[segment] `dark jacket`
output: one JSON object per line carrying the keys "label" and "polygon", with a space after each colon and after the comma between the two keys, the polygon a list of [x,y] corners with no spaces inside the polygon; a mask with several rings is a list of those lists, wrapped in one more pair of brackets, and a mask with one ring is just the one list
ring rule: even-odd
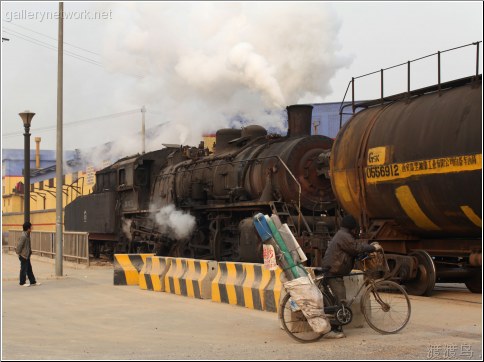
{"label": "dark jacket", "polygon": [[355,257],[359,254],[367,252],[374,252],[375,248],[371,245],[356,241],[347,228],[341,228],[334,236],[329,243],[322,262],[323,269],[327,269],[331,275],[337,275],[342,276],[349,275],[354,265]]}
{"label": "dark jacket", "polygon": [[27,232],[25,230],[19,240],[18,244],[16,248],[16,253],[20,256],[21,256],[25,259],[31,258],[30,257],[32,252],[31,249],[31,245],[30,234]]}

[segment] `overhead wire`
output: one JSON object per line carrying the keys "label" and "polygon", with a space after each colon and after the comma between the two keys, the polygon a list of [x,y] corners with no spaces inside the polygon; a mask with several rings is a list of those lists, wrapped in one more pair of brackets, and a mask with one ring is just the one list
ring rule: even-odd
{"label": "overhead wire", "polygon": [[[30,32],[32,32],[50,39],[57,41],[58,39],[34,30],[28,28],[15,23],[11,21],[7,24],[12,25],[21,28]],[[100,56],[100,54],[81,47],[79,47],[71,43],[64,41],[64,44],[66,44],[73,47],[83,51],[88,52],[92,54]]]}
{"label": "overhead wire", "polygon": [[[115,118],[127,115],[138,113],[140,111],[137,109],[131,110],[123,112],[115,113],[107,115],[101,116],[85,119],[69,122],[64,123],[63,126],[65,127],[77,125],[83,123],[97,120]],[[55,124],[54,126],[50,126],[35,128],[35,132],[38,132],[57,129]],[[10,133],[6,133],[1,136],[3,137],[8,137],[22,135],[24,132],[12,132]]]}
{"label": "overhead wire", "polygon": [[[42,47],[55,51],[57,51],[57,46],[50,44],[38,39],[31,36],[3,26],[2,31],[13,36]],[[77,53],[64,49],[65,54],[72,57],[90,64],[98,66],[106,69],[102,62],[89,58]],[[144,75],[134,74],[130,74],[130,75],[140,79],[144,78]],[[39,34],[55,40],[55,38],[39,33]],[[88,51],[88,50],[78,47],[83,50]],[[98,53],[90,52],[96,54]]]}
{"label": "overhead wire", "polygon": [[[22,39],[29,42],[43,47],[52,50],[57,51],[57,47],[53,45],[31,37],[27,35],[18,32],[4,27],[3,30],[6,33]],[[64,53],[67,55],[78,59],[98,66],[103,67],[102,63],[83,56],[64,49]]]}

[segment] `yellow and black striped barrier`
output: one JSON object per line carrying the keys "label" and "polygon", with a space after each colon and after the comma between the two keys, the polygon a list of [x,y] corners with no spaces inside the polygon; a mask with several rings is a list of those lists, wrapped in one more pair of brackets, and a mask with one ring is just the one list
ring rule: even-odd
{"label": "yellow and black striped barrier", "polygon": [[213,261],[178,258],[167,258],[170,262],[170,267],[164,278],[165,292],[203,299],[211,299],[212,294],[211,287],[211,283],[217,271],[217,262]]}
{"label": "yellow and black striped barrier", "polygon": [[165,290],[164,278],[170,266],[172,258],[163,257],[151,256],[147,257],[143,267],[140,271],[139,276],[139,283],[140,289],[147,290],[159,291],[161,292]]}
{"label": "yellow and black striped barrier", "polygon": [[219,262],[217,275],[212,283],[212,301],[244,306],[248,308],[276,312],[278,308],[279,301],[282,285],[279,278],[282,271],[280,268],[275,271],[266,270],[262,264],[226,262]]}
{"label": "yellow and black striped barrier", "polygon": [[154,254],[114,254],[114,277],[113,279],[114,285],[139,285],[139,273],[143,267],[145,262],[146,258],[150,256],[154,256]]}
{"label": "yellow and black striped barrier", "polygon": [[114,263],[114,285],[136,285],[145,290],[162,291],[174,294],[204,299],[212,299],[212,301],[226,303],[264,311],[277,312],[282,288],[280,277],[282,270],[268,271],[262,264],[229,262],[220,262],[182,258],[162,257],[157,257],[152,254],[115,254]]}

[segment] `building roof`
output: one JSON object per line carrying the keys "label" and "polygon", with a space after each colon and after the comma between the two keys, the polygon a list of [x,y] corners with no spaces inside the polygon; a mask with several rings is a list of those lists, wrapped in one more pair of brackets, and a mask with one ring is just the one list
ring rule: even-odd
{"label": "building roof", "polygon": [[[40,168],[36,170],[36,150],[30,150],[31,184],[32,183],[38,182],[52,177],[52,173],[55,173],[56,157],[56,150],[40,150]],[[23,177],[24,161],[24,149],[2,149],[2,177]],[[78,153],[75,151],[64,151],[64,158],[67,164],[75,166]],[[68,172],[73,172],[70,168]]]}

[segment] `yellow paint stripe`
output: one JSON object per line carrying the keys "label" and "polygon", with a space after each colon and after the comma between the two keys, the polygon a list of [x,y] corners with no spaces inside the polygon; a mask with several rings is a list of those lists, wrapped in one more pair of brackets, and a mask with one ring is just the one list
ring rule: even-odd
{"label": "yellow paint stripe", "polygon": [[187,290],[187,296],[191,297],[195,297],[194,288],[193,283],[197,283],[197,279],[199,277],[196,275],[195,266],[195,260],[193,259],[189,259],[191,260],[187,260],[187,274],[185,277],[186,286]]}
{"label": "yellow paint stripe", "polygon": [[138,272],[131,262],[131,261],[128,254],[117,254],[116,257],[125,274],[127,285],[138,285],[139,281],[139,274]]}
{"label": "yellow paint stripe", "polygon": [[217,302],[221,302],[220,291],[219,286],[219,282],[222,276],[220,265],[218,263],[217,268],[217,273],[215,277],[212,282],[211,286],[212,292],[212,301]]}
{"label": "yellow paint stripe", "polygon": [[170,265],[166,275],[165,274],[164,282],[165,288],[165,292],[170,293],[172,293],[170,282],[170,280],[168,279],[172,278],[176,269],[176,259],[172,258],[169,258],[170,262]]}
{"label": "yellow paint stripe", "polygon": [[265,308],[266,303],[265,298],[265,294],[264,292],[268,285],[271,279],[271,271],[267,270],[266,268],[262,268],[262,275],[259,288],[262,305],[265,310]]}
{"label": "yellow paint stripe", "polygon": [[245,305],[248,308],[254,309],[253,297],[252,292],[252,286],[254,282],[255,278],[255,276],[254,265],[244,265],[245,273],[246,271],[246,276],[243,285],[243,290]]}
{"label": "yellow paint stripe", "polygon": [[334,188],[340,195],[345,202],[352,202],[351,192],[350,192],[348,184],[346,171],[333,171],[333,179],[335,184]]}
{"label": "yellow paint stripe", "polygon": [[369,166],[365,168],[366,180],[369,184],[407,178],[424,175],[452,173],[466,172],[478,170],[482,170],[482,154],[474,154],[472,155],[466,155],[433,159],[412,161],[403,163],[397,163],[385,165],[373,166]]}
{"label": "yellow paint stripe", "polygon": [[279,268],[278,269],[274,271],[276,279],[275,281],[274,290],[274,294],[276,305],[276,312],[280,311],[279,310],[279,301],[281,293],[282,286],[282,282],[280,281],[280,277],[283,269]]}
{"label": "yellow paint stripe", "polygon": [[227,274],[228,274],[227,278],[226,287],[229,304],[237,304],[237,299],[235,287],[235,283],[237,278],[235,264],[233,263],[228,263],[226,264],[227,270]]}
{"label": "yellow paint stripe", "polygon": [[481,228],[482,228],[482,221],[480,217],[476,214],[472,208],[466,205],[465,206],[461,206],[461,208],[465,215],[477,226]]}
{"label": "yellow paint stripe", "polygon": [[180,259],[176,259],[176,265],[175,272],[173,276],[174,292],[175,294],[180,295],[181,295],[180,281],[179,280],[178,276],[179,272],[182,268],[182,260]]}
{"label": "yellow paint stripe", "polygon": [[152,260],[152,265],[151,278],[154,292],[155,291],[162,291],[162,285],[160,276],[161,274],[161,258],[159,257],[153,257]]}
{"label": "yellow paint stripe", "polygon": [[141,269],[139,273],[139,285],[140,289],[146,290],[148,289],[145,277],[146,274],[149,274],[150,271],[147,270],[147,260],[149,259],[144,259],[143,267]]}
{"label": "yellow paint stripe", "polygon": [[428,230],[440,230],[440,228],[431,221],[420,208],[411,191],[408,186],[401,186],[396,189],[396,196],[401,206],[405,212],[412,220],[417,226],[423,229]]}

